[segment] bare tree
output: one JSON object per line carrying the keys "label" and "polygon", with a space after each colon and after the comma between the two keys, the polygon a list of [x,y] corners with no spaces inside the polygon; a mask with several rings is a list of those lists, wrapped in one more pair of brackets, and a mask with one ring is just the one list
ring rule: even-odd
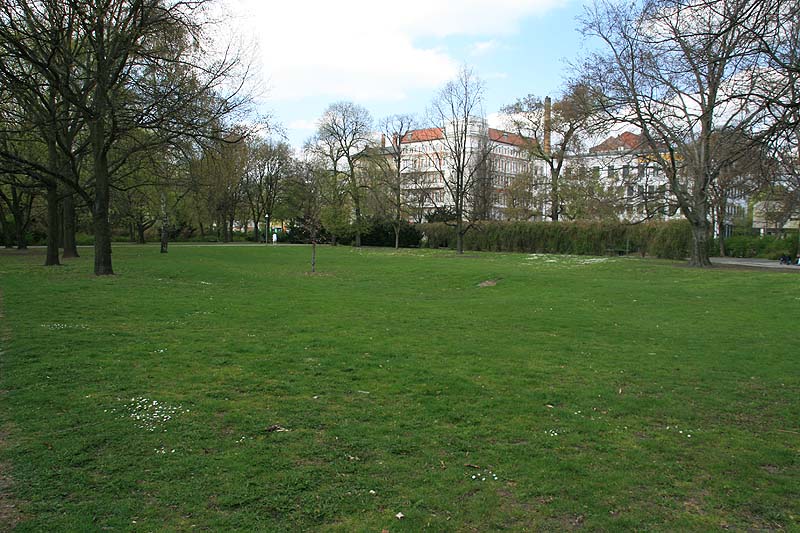
{"label": "bare tree", "polygon": [[326,168],[327,164],[319,159],[314,159],[313,151],[306,151],[311,158],[298,162],[294,166],[294,171],[287,181],[286,187],[291,191],[288,196],[291,207],[295,214],[297,223],[300,229],[307,233],[309,242],[311,246],[311,273],[316,272],[317,254],[317,246],[322,228],[322,209],[323,205],[322,190],[322,182],[330,177],[330,171]]}
{"label": "bare tree", "polygon": [[488,131],[482,107],[484,86],[481,80],[468,67],[462,67],[456,79],[449,82],[443,87],[429,108],[428,115],[432,126],[440,134],[430,136],[425,156],[440,178],[453,203],[455,218],[454,222],[457,241],[457,253],[463,254],[463,238],[467,231],[473,227],[475,220],[470,217],[471,202],[477,181],[485,169],[485,163],[491,152],[492,144],[488,142]]}
{"label": "bare tree", "polygon": [[409,173],[403,151],[406,144],[408,133],[416,127],[416,121],[412,115],[398,114],[384,118],[379,122],[383,141],[380,147],[376,147],[374,154],[375,163],[378,170],[377,179],[380,192],[380,203],[387,205],[395,235],[395,248],[399,248],[401,227],[408,215],[409,209],[409,199],[408,194],[412,177]]}
{"label": "bare tree", "polygon": [[286,180],[293,169],[293,161],[289,145],[284,142],[278,142],[253,136],[245,141],[248,153],[244,192],[254,224],[254,231],[255,241],[259,241],[258,223],[264,217],[266,222],[265,237],[265,242],[269,243],[270,226],[278,198],[281,193]]}
{"label": "bare tree", "polygon": [[587,136],[596,129],[597,111],[591,100],[592,95],[587,85],[575,83],[571,85],[563,96],[554,102],[548,97],[543,100],[537,96],[529,95],[505,107],[501,110],[510,126],[525,142],[525,147],[531,159],[543,161],[547,167],[549,186],[547,202],[550,208],[549,218],[554,221],[558,220],[563,206],[561,190],[561,174],[566,156],[579,153]]}
{"label": "bare tree", "polygon": [[[663,171],[682,214],[691,224],[693,239],[690,266],[709,266],[710,209],[709,190],[722,171],[747,155],[750,151],[733,149],[724,139],[747,138],[759,143],[759,130],[770,121],[768,107],[761,95],[765,69],[769,59],[752,25],[756,20],[764,23],[759,34],[770,33],[775,16],[772,3],[754,0],[649,0],[642,7],[602,0],[587,11],[583,19],[583,33],[600,39],[606,50],[591,55],[584,65],[586,78],[595,80],[598,98],[608,116],[640,129],[652,159]],[[721,136],[720,131],[735,134]]]}
{"label": "bare tree", "polygon": [[320,119],[316,136],[308,143],[308,147],[318,156],[325,159],[330,170],[338,180],[340,175],[346,191],[352,202],[355,222],[355,246],[360,247],[363,222],[362,204],[367,187],[358,168],[359,162],[368,157],[372,131],[372,118],[366,109],[351,102],[339,102],[330,105]]}

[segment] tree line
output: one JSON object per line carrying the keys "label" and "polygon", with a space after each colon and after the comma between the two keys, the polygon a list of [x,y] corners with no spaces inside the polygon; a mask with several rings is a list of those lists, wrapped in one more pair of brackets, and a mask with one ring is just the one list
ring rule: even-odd
{"label": "tree line", "polygon": [[[94,272],[98,275],[113,274],[111,255],[111,191],[128,201],[131,211],[141,208],[148,187],[158,188],[161,204],[167,204],[166,192],[178,181],[188,179],[190,162],[211,145],[230,138],[227,124],[248,106],[250,98],[245,88],[246,66],[236,52],[212,50],[208,32],[214,24],[206,1],[176,2],[169,0],[93,0],[33,1],[3,0],[0,5],[0,179],[3,184],[1,201],[10,212],[19,246],[32,215],[34,194],[42,196],[46,207],[47,265],[59,264],[59,241],[63,245],[65,258],[77,255],[75,244],[75,219],[85,211],[89,215],[95,250]],[[6,217],[2,217],[5,235],[10,233]]]}
{"label": "tree line", "polygon": [[[442,221],[452,225],[460,253],[467,231],[489,218],[494,191],[491,164],[497,145],[489,137],[484,118],[484,84],[467,66],[435,95],[424,118],[398,114],[374,121],[366,109],[352,102],[333,102],[318,120],[317,130],[297,155],[285,142],[260,135],[236,117],[247,108],[246,67],[236,54],[208,53],[203,35],[211,23],[203,2],[126,1],[0,2],[0,44],[4,60],[0,69],[0,182],[0,219],[5,242],[22,241],[37,208],[47,223],[48,264],[57,264],[59,242],[66,258],[74,253],[75,219],[90,224],[95,244],[95,274],[112,274],[110,250],[112,223],[141,242],[150,228],[159,227],[164,249],[170,236],[214,235],[228,241],[248,227],[254,240],[262,240],[277,219],[287,223],[307,242],[351,240],[358,246],[376,220],[391,226],[396,247],[407,221]],[[546,178],[522,171],[505,187],[506,218],[597,219],[618,217],[618,198],[606,194],[592,172],[572,170],[567,162],[601,132],[628,127],[640,133],[643,143],[638,149],[660,171],[675,208],[693,228],[692,266],[708,266],[711,220],[723,221],[728,198],[746,191],[768,194],[790,210],[800,203],[798,160],[798,3],[790,0],[648,0],[638,4],[600,0],[587,8],[580,22],[582,33],[595,44],[588,55],[571,66],[563,93],[553,100],[530,94],[504,107],[501,112],[528,159],[546,166]],[[425,159],[426,171],[417,171],[407,156],[412,132],[427,132],[414,156]],[[429,195],[431,175],[438,177],[450,201]],[[548,205],[546,212],[535,213],[532,204]]]}

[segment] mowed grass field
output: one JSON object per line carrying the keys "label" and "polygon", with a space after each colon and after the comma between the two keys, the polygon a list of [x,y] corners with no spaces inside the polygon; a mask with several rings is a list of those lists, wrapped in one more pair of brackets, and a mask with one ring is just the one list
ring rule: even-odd
{"label": "mowed grass field", "polygon": [[310,248],[299,246],[172,246],[165,256],[154,246],[117,246],[114,251],[116,277],[93,277],[91,251],[59,268],[43,268],[40,252],[0,252],[0,461],[6,504],[3,519],[21,531],[303,530],[316,531],[483,531],[638,530],[683,531],[800,530],[800,274],[727,269],[693,270],[676,263],[651,260],[468,253],[460,258],[450,251],[319,248],[317,275],[309,275]]}

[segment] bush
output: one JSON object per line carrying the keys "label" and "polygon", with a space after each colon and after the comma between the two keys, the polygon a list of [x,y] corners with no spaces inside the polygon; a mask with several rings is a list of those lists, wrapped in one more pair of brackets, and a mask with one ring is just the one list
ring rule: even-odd
{"label": "bush", "polygon": [[795,257],[798,252],[797,232],[789,232],[783,236],[763,236],[739,235],[733,236],[725,240],[726,254],[733,257],[777,259],[782,255],[789,255]]}
{"label": "bush", "polygon": [[[534,253],[549,253],[587,255],[598,255],[636,252],[668,259],[684,259],[689,255],[692,241],[689,223],[685,221],[652,222],[633,225],[619,222],[511,222],[487,221],[480,224],[466,233],[463,246],[468,250]],[[422,245],[431,248],[449,247],[454,249],[456,241],[455,228],[443,223],[418,224],[418,229],[423,234]]]}
{"label": "bush", "polygon": [[[395,243],[395,234],[393,222],[383,219],[373,219],[367,221],[367,225],[366,229],[362,235],[362,244],[368,246],[373,246],[394,247]],[[419,246],[421,235],[416,227],[403,220],[400,227],[399,242],[400,247],[414,247]]]}

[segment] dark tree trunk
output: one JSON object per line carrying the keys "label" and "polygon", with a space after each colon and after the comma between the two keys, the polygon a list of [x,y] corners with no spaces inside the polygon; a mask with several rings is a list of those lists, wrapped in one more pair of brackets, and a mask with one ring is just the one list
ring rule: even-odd
{"label": "dark tree trunk", "polygon": [[201,222],[199,222],[199,226],[200,234],[201,237],[205,237],[205,231],[204,224]]}
{"label": "dark tree trunk", "polygon": [[313,273],[315,272],[316,264],[316,237],[312,237],[312,246],[311,267],[311,272]]}
{"label": "dark tree trunk", "polygon": [[360,205],[356,202],[355,211],[355,221],[356,225],[355,242],[355,247],[361,247],[361,214]]}
{"label": "dark tree trunk", "polygon": [[137,240],[135,241],[139,244],[146,244],[145,233],[146,229],[144,224],[140,222],[136,224],[137,236]]}
{"label": "dark tree trunk", "polygon": [[105,129],[101,118],[92,124],[91,131],[91,137],[94,166],[95,188],[95,195],[93,209],[94,250],[95,254],[94,261],[94,275],[113,275],[111,241],[111,229],[109,218],[110,191],[108,162],[105,147]]}
{"label": "dark tree trunk", "polygon": [[400,225],[399,221],[395,224],[394,228],[395,236],[395,246],[394,244],[395,249],[399,249],[400,235]]}
{"label": "dark tree trunk", "polygon": [[0,206],[0,231],[2,231],[3,243],[5,248],[13,248],[13,239],[10,224],[7,219],[4,211],[1,204]]}
{"label": "dark tree trunk", "polygon": [[558,221],[560,208],[559,204],[558,183],[558,176],[551,176],[551,189],[550,194],[551,210],[550,217],[552,221]]}
{"label": "dark tree trunk", "polygon": [[20,223],[19,219],[15,219],[15,240],[16,248],[19,250],[27,249],[27,245],[26,230],[25,226]]}
{"label": "dark tree trunk", "polygon": [[55,266],[60,265],[58,240],[59,230],[59,196],[57,186],[54,184],[47,187],[47,248],[46,253],[45,266]]}
{"label": "dark tree trunk", "polygon": [[457,204],[456,211],[456,242],[457,244],[456,248],[457,254],[463,254],[463,237],[465,232],[463,228],[463,210],[461,206]]}
{"label": "dark tree trunk", "polygon": [[272,215],[268,214],[265,217],[266,224],[265,233],[265,243],[270,244],[271,242],[271,234],[272,236],[271,227],[271,216]]}
{"label": "dark tree trunk", "polygon": [[161,219],[160,253],[168,253],[169,227],[169,219],[166,204],[166,197],[164,192],[162,192],[160,197]]}
{"label": "dark tree trunk", "polygon": [[74,196],[73,194],[66,194],[62,201],[63,223],[63,259],[79,257],[76,240],[76,218]]}
{"label": "dark tree trunk", "polygon": [[725,200],[721,200],[718,205],[716,211],[716,216],[717,228],[719,244],[719,253],[722,258],[726,255],[724,231],[725,227],[726,202]]}
{"label": "dark tree trunk", "polygon": [[259,243],[260,241],[260,232],[258,224],[259,224],[259,219],[258,217],[254,217],[254,230],[253,234],[255,243]]}
{"label": "dark tree trunk", "polygon": [[693,240],[690,260],[689,265],[693,267],[706,267],[711,266],[709,255],[709,242],[710,224],[705,220],[701,221],[690,221],[691,225]]}

